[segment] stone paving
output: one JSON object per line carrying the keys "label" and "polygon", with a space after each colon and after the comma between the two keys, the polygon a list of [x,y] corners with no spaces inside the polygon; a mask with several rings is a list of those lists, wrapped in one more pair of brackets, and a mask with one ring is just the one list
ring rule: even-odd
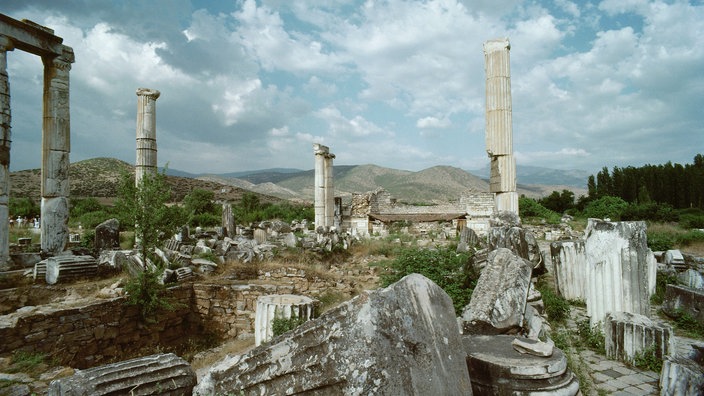
{"label": "stone paving", "polygon": [[604,356],[590,350],[586,350],[579,353],[583,361],[589,369],[590,376],[594,382],[596,388],[604,393],[612,395],[659,395],[659,373],[640,370],[634,367],[630,367],[620,362],[609,360]]}
{"label": "stone paving", "polygon": [[[582,364],[588,373],[596,389],[592,394],[597,395],[614,395],[627,396],[660,395],[659,380],[660,373],[639,369],[618,361],[610,360],[603,355],[588,349],[577,352]],[[572,306],[571,311],[572,318],[568,321],[567,328],[571,331],[577,332],[577,321],[588,320],[585,309]]]}

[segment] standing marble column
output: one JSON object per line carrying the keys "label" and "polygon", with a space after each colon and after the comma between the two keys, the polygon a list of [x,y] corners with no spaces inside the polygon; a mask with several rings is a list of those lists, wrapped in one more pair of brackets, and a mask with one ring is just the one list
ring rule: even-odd
{"label": "standing marble column", "polygon": [[9,78],[7,72],[7,51],[12,51],[13,47],[12,42],[5,36],[0,36],[0,268],[6,267],[9,263],[9,207],[10,181],[9,174],[11,135],[11,118]]}
{"label": "standing marble column", "polygon": [[75,61],[73,50],[69,47],[64,46],[61,55],[53,57],[47,56],[42,57],[44,65],[43,124],[42,132],[41,213],[41,248],[44,253],[57,254],[63,252],[67,243],[69,230],[68,229],[69,209],[68,200],[70,189],[69,183],[70,123],[69,78],[71,64]]}
{"label": "standing marble column", "polygon": [[315,157],[314,207],[315,213],[315,228],[322,227],[327,228],[333,225],[334,211],[334,192],[332,183],[333,177],[332,159],[336,157],[329,152],[329,147],[317,143],[313,145]]}
{"label": "standing marble column", "polygon": [[509,39],[493,39],[484,43],[485,66],[486,76],[486,149],[491,161],[490,192],[495,193],[495,204],[497,211],[510,211],[518,214],[518,196],[516,190],[516,165],[513,155],[512,132],[512,107],[510,78]]}
{"label": "standing marble column", "polygon": [[139,185],[142,179],[145,174],[155,174],[157,170],[156,118],[156,101],[160,95],[160,91],[146,88],[138,88],[136,94],[138,97],[138,105],[136,135],[136,162],[135,179],[136,185]]}
{"label": "standing marble column", "polygon": [[330,153],[325,156],[325,165],[324,170],[325,184],[324,188],[325,192],[325,226],[329,228],[334,226],[335,209],[333,179],[333,159],[336,157]]}

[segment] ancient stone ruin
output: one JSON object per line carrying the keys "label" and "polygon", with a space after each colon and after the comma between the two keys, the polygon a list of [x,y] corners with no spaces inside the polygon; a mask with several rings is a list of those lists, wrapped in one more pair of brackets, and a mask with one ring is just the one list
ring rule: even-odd
{"label": "ancient stone ruin", "polygon": [[156,130],[156,101],[161,93],[157,90],[145,88],[138,88],[136,92],[138,99],[137,113],[136,144],[135,182],[138,186],[145,174],[155,174],[157,170],[157,153]]}
{"label": "ancient stone ruin", "polygon": [[509,39],[500,39],[490,40],[484,43],[485,66],[486,76],[486,149],[490,159],[490,191],[495,194],[495,203],[497,211],[510,211],[518,214],[518,196],[516,190],[516,168],[515,159],[513,155],[512,133],[512,107],[510,77]]}
{"label": "ancient stone ruin", "polygon": [[326,230],[331,227],[335,226],[334,217],[335,212],[334,207],[333,164],[334,154],[330,153],[329,147],[317,143],[313,145],[315,157],[315,173],[314,198],[315,228],[323,227]]}
{"label": "ancient stone ruin", "polygon": [[70,131],[69,72],[75,59],[73,49],[63,44],[63,39],[53,34],[53,30],[27,20],[19,21],[0,13],[0,224],[0,267],[6,266],[9,261],[9,223],[8,219],[10,150],[11,134],[10,88],[7,70],[7,52],[18,49],[41,57],[44,65],[44,77],[42,139],[41,206],[41,251],[50,254],[57,254],[64,251],[68,238],[68,218]]}

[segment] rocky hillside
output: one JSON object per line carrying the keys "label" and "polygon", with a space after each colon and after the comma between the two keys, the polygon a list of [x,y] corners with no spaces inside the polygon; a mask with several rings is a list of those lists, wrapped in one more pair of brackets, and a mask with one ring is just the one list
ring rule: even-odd
{"label": "rocky hillside", "polygon": [[[69,170],[71,197],[77,198],[94,197],[106,202],[110,202],[117,196],[119,182],[124,174],[134,172],[134,166],[121,160],[110,158],[95,158],[70,164]],[[176,202],[181,201],[186,194],[197,188],[213,191],[218,200],[238,201],[249,190],[232,185],[225,185],[214,181],[174,176],[167,176],[167,181],[172,191],[172,199]],[[11,197],[28,197],[36,202],[40,202],[40,169],[32,169],[10,173]],[[261,194],[259,199],[263,202],[275,202],[281,199]]]}
{"label": "rocky hillside", "polygon": [[[457,200],[465,190],[488,191],[489,187],[487,181],[459,168],[448,166],[437,166],[417,172],[386,168],[369,164],[356,166],[334,166],[334,182],[335,194],[342,197],[375,190],[382,187],[400,201],[408,203],[439,203]],[[245,192],[259,193],[261,202],[271,202],[282,199],[303,202],[313,202],[314,170],[294,172],[288,169],[284,171],[255,172],[238,178],[226,177],[222,175],[205,175],[197,177],[167,176],[175,201],[179,201],[193,189],[198,188],[213,191],[218,200],[238,201]],[[71,164],[70,171],[71,197],[94,197],[110,202],[117,194],[119,181],[123,174],[133,172],[134,166],[121,160],[109,158],[96,158]],[[40,198],[40,169],[11,172],[11,197],[29,197],[38,202]],[[564,188],[574,191],[576,197],[587,192],[570,186],[554,185],[518,185],[518,193],[531,197],[547,196],[554,190],[560,191]]]}

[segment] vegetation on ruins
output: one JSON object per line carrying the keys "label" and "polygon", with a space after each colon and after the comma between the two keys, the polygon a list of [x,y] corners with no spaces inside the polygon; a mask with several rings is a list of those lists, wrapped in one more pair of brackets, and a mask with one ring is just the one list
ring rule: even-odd
{"label": "vegetation on ruins", "polygon": [[658,373],[662,371],[663,360],[657,356],[656,349],[656,344],[653,344],[635,354],[633,363],[635,367],[645,370],[649,370]]}
{"label": "vegetation on ruins", "polygon": [[541,277],[536,284],[536,288],[541,294],[542,298],[549,321],[554,324],[564,324],[570,315],[570,303],[556,292],[554,290],[545,279],[545,277]]}
{"label": "vegetation on ruins", "polygon": [[469,263],[470,255],[465,253],[456,253],[454,247],[439,247],[431,249],[416,247],[407,247],[396,250],[396,256],[393,260],[377,264],[389,267],[389,272],[381,275],[381,284],[385,287],[399,280],[405,276],[414,273],[422,274],[440,286],[451,297],[457,315],[461,314],[463,308],[468,304],[479,275]]}
{"label": "vegetation on ruins", "polygon": [[[145,174],[137,186],[134,181],[133,175],[125,174],[122,179],[119,191],[120,195],[114,206],[122,224],[134,224],[136,240],[138,241],[141,257],[145,261],[145,267],[136,278],[132,278],[124,287],[128,294],[127,303],[139,307],[142,319],[146,321],[152,320],[153,315],[161,309],[172,309],[172,306],[165,297],[165,287],[160,281],[162,264],[153,253],[155,247],[160,246],[163,241],[173,235],[177,227],[183,224],[183,212],[177,207],[170,207],[166,205],[170,198],[170,189],[166,183],[164,174]],[[146,265],[148,259],[152,260],[157,264],[157,268],[153,269]]]}
{"label": "vegetation on ruins", "polygon": [[257,194],[253,193],[244,193],[241,198],[238,204],[232,206],[232,210],[235,218],[235,222],[240,223],[247,224],[259,221],[277,219],[286,222],[290,222],[296,220],[303,220],[314,221],[314,208],[310,205],[295,204],[288,202],[284,202],[276,204],[262,202]]}
{"label": "vegetation on ruins", "polygon": [[279,315],[276,315],[272,322],[272,332],[274,337],[285,333],[294,329],[305,322],[305,318],[299,318],[294,311],[289,319]]}
{"label": "vegetation on ruins", "polygon": [[189,217],[188,224],[192,226],[202,226],[206,227],[219,225],[221,222],[221,207],[215,204],[214,199],[214,194],[212,191],[196,188],[186,195],[183,200],[183,206]]}

